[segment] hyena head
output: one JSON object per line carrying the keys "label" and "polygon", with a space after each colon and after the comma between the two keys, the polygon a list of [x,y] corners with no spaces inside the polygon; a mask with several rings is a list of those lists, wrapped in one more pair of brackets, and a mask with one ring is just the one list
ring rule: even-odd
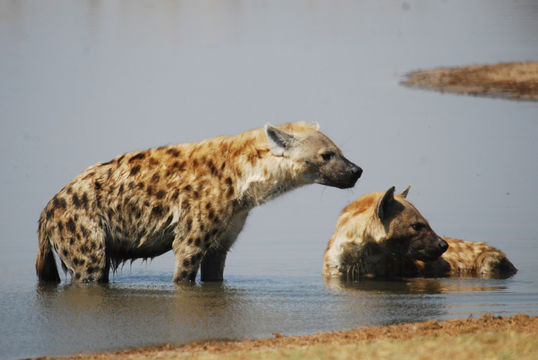
{"label": "hyena head", "polygon": [[380,240],[381,244],[390,252],[396,255],[412,259],[427,261],[431,261],[436,259],[442,255],[448,248],[448,244],[432,230],[428,222],[421,214],[406,198],[409,188],[405,189],[401,194],[397,195],[393,194],[396,188],[392,187],[384,193],[377,203],[375,211],[375,215],[379,220],[384,228],[385,235]]}
{"label": "hyena head", "polygon": [[292,131],[287,131],[286,125],[279,128],[269,125],[265,125],[265,132],[268,140],[271,153],[276,156],[284,157],[292,161],[295,170],[305,183],[316,183],[344,189],[353,187],[362,173],[362,169],[344,157],[341,150],[326,136],[318,130],[318,125],[314,125],[310,126],[306,125],[299,131],[294,131],[293,126],[297,124],[288,124]]}

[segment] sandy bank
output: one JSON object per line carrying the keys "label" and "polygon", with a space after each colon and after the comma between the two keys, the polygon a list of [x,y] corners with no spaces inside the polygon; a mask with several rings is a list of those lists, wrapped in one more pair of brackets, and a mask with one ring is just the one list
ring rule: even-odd
{"label": "sandy bank", "polygon": [[501,358],[505,359],[538,358],[538,318],[521,314],[511,317],[494,317],[486,314],[480,318],[474,318],[443,321],[431,321],[375,328],[359,328],[354,330],[320,333],[306,336],[285,336],[277,333],[273,338],[258,340],[232,341],[211,341],[180,346],[168,346],[130,350],[113,353],[101,353],[74,357],[78,359],[183,359],[192,358],[205,359],[228,358],[232,359],[267,358],[273,359],[290,358],[356,358],[360,354],[362,358],[374,358],[382,355],[389,358],[394,355],[401,359],[414,358],[431,358],[448,357],[453,360],[472,358]]}
{"label": "sandy bank", "polygon": [[474,95],[480,95],[502,97],[511,99],[530,100],[538,101],[538,62],[523,62],[521,63],[503,63],[488,65],[479,65],[449,68],[441,68],[411,72],[407,75],[407,79],[401,83],[406,86],[437,90],[443,92],[450,92]]}

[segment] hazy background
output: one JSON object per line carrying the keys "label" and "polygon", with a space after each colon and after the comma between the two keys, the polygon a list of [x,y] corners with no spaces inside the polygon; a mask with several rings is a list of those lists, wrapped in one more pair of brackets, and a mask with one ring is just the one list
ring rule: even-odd
{"label": "hazy background", "polygon": [[[62,186],[92,163],[108,160],[122,153],[168,144],[196,141],[213,136],[238,133],[251,128],[300,120],[314,122],[343,149],[345,155],[365,170],[355,189],[345,191],[316,185],[305,187],[254,210],[228,259],[225,276],[235,286],[250,288],[250,284],[234,284],[233,278],[319,277],[322,255],[341,209],[363,193],[412,186],[408,199],[419,208],[439,234],[487,242],[504,250],[520,270],[509,292],[536,287],[538,236],[538,103],[451,95],[409,89],[398,85],[408,71],[425,68],[538,59],[538,2],[530,1],[68,1],[0,1],[0,288],[4,289],[3,316],[35,289],[36,222],[43,207]],[[169,252],[148,264],[138,261],[116,274],[115,282],[137,273],[142,277],[128,282],[152,281],[151,274],[163,274],[159,281],[172,280],[173,258]],[[12,315],[1,335],[11,333],[21,317]],[[536,295],[519,310],[526,312],[537,306]],[[297,308],[289,308],[281,314],[284,319]],[[467,316],[468,309],[449,314]],[[296,322],[305,331],[315,328]],[[277,307],[282,303],[275,298],[271,306]],[[331,327],[345,327],[336,320]]]}
{"label": "hazy background", "polygon": [[[538,59],[538,3],[531,1],[415,1],[269,1],[55,1],[45,2],[1,0],[0,5],[0,166],[0,216],[1,272],[10,276],[33,272],[37,219],[46,202],[66,183],[86,167],[125,152],[167,144],[195,141],[217,135],[238,133],[246,129],[304,119],[321,123],[321,129],[341,147],[346,155],[364,169],[364,175],[351,192],[311,185],[253,211],[232,253],[227,272],[245,262],[273,267],[280,259],[266,257],[267,252],[302,251],[291,243],[299,236],[317,257],[308,260],[318,272],[322,253],[341,208],[363,193],[413,185],[409,198],[424,213],[438,233],[473,240],[488,240],[510,252],[511,242],[520,239],[538,239],[538,104],[466,97],[411,90],[400,86],[399,81],[410,70],[440,66]],[[286,240],[261,252],[256,247]],[[280,271],[280,266],[307,266],[303,264],[281,264],[270,271]],[[172,267],[171,256],[166,266]]]}

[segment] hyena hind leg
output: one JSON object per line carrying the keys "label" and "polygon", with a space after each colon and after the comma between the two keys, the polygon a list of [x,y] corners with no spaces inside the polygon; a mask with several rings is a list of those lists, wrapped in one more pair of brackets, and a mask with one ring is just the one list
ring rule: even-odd
{"label": "hyena hind leg", "polygon": [[104,283],[108,282],[110,262],[106,255],[105,238],[104,230],[95,228],[90,231],[85,231],[83,236],[78,236],[78,240],[74,241],[74,236],[65,234],[62,238],[58,253],[63,264],[70,274],[74,282],[100,282]]}

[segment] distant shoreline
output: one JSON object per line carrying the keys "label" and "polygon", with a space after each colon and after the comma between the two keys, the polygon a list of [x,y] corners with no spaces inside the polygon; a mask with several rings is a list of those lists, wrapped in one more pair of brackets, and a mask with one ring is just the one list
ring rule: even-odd
{"label": "distant shoreline", "polygon": [[472,95],[500,97],[508,99],[538,101],[538,62],[531,61],[518,63],[504,63],[485,65],[478,65],[415,71],[408,74],[406,79],[401,84],[406,86],[448,92]]}
{"label": "distant shoreline", "polygon": [[360,358],[371,359],[380,357],[405,359],[422,358],[450,358],[454,360],[473,358],[498,358],[509,359],[534,358],[538,357],[538,317],[521,314],[509,317],[497,317],[487,314],[479,318],[473,318],[442,321],[430,321],[373,328],[360,328],[353,330],[328,332],[302,336],[285,336],[276,332],[273,338],[241,341],[221,340],[204,341],[180,346],[169,345],[150,348],[142,348],[111,353],[100,353],[76,356],[71,359],[99,360],[124,359],[210,359],[261,358],[266,359],[297,358],[302,359],[330,357],[348,359]]}

